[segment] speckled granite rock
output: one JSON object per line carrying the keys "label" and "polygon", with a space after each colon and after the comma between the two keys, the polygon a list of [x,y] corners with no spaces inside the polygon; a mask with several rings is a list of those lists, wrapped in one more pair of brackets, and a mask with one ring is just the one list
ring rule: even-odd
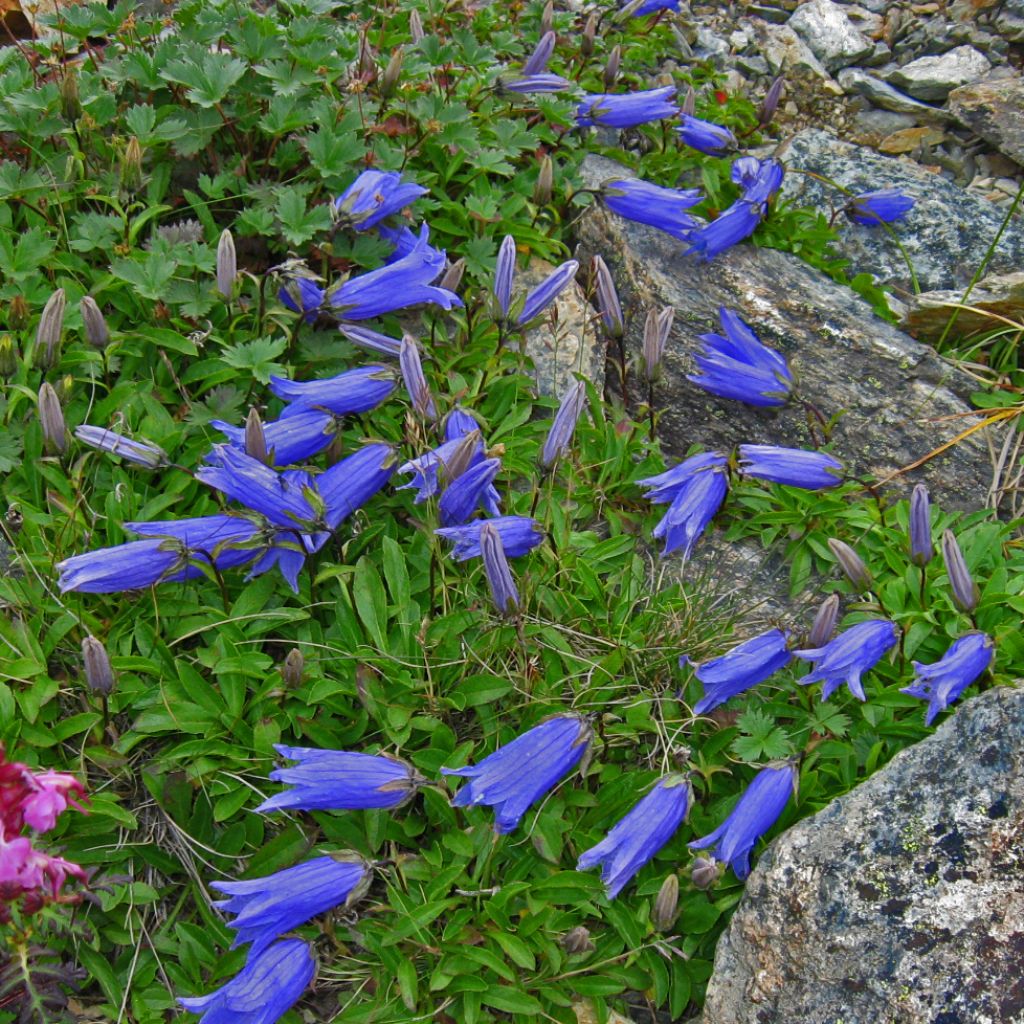
{"label": "speckled granite rock", "polygon": [[766,850],[747,882],[744,895],[718,947],[704,1014],[704,1024],[1019,1024],[1024,1021],[1024,727],[1024,690],[1001,688],[965,702],[932,736],[898,754],[890,764],[844,797],[787,831]]}
{"label": "speckled granite rock", "polygon": [[[892,186],[915,198],[916,206],[895,228],[915,267],[922,290],[948,289],[966,285],[996,236],[1006,211],[912,162],[898,160],[839,140],[825,132],[809,128],[796,134],[783,156],[788,166],[822,174],[856,193]],[[838,251],[851,261],[850,273],[870,272],[883,282],[911,291],[908,269],[895,244],[882,228],[870,228],[838,221],[840,232]],[[835,191],[803,174],[788,174],[781,193],[800,204],[828,209],[836,197]],[[1016,222],[1009,225],[988,269],[996,273],[1015,271],[1024,263],[1024,229]]]}
{"label": "speckled granite rock", "polygon": [[[965,337],[979,332],[1011,327],[995,317],[1003,317],[1019,323],[1024,322],[1024,272],[986,276],[977,283],[967,299],[968,309],[960,309],[951,335]],[[899,325],[912,336],[921,340],[935,341],[942,335],[948,321],[955,311],[953,307],[963,301],[963,291],[939,291],[924,293],[911,299]]]}
{"label": "speckled granite rock", "polygon": [[941,55],[921,57],[902,66],[889,75],[890,82],[916,99],[931,102],[943,102],[953,89],[975,82],[989,71],[991,66],[987,58],[971,46],[963,45],[954,48]]}
{"label": "speckled granite rock", "polygon": [[949,96],[949,109],[961,124],[994,146],[1001,152],[1018,163],[1024,164],[1024,79],[1013,77],[989,78],[954,90]]}
{"label": "speckled granite rock", "polygon": [[[802,396],[828,416],[846,409],[835,431],[836,448],[853,472],[881,477],[918,459],[963,429],[968,395],[977,388],[973,380],[944,363],[931,351],[877,318],[861,299],[791,255],[743,244],[708,263],[682,255],[683,246],[669,236],[594,207],[579,223],[581,258],[600,252],[611,267],[627,314],[627,347],[638,352],[647,308],[670,304],[678,309],[665,360],[665,381],[655,395],[662,412],[662,444],[669,453],[681,457],[692,444],[729,448],[741,442],[805,446],[811,441],[803,409],[759,410],[708,395],[685,378],[695,370],[692,353],[699,346],[698,335],[718,328],[718,310],[723,304],[736,310],[766,342],[784,352],[800,379]],[[947,507],[976,508],[988,488],[988,454],[981,438],[974,437],[898,481],[902,488],[924,478],[938,502]],[[623,173],[621,166],[592,155],[583,164],[588,187]]]}
{"label": "speckled granite rock", "polygon": [[871,54],[874,48],[873,43],[859,32],[841,6],[828,0],[810,0],[797,8],[787,24],[801,36],[815,55],[829,71],[834,71],[850,65]]}

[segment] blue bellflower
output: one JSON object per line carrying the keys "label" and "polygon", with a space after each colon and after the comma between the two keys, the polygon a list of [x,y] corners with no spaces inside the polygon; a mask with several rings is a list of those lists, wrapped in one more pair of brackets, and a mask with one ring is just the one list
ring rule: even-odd
{"label": "blue bellflower", "polygon": [[177,998],[182,1007],[195,1014],[201,1014],[200,1024],[275,1024],[297,1001],[312,979],[316,966],[309,944],[298,940],[287,940],[276,943],[258,955],[250,956],[241,972],[220,988],[203,997]]}
{"label": "blue bellflower", "polygon": [[666,471],[655,476],[638,480],[637,485],[647,489],[646,499],[654,504],[664,504],[671,503],[698,472],[708,469],[717,469],[724,470],[728,463],[727,457],[720,452],[710,451],[693,455]]}
{"label": "blue bellflower", "polygon": [[616,128],[626,128],[657,120],[673,117],[678,113],[675,86],[623,94],[588,94],[578,106],[576,117],[578,125],[583,127],[598,125]]}
{"label": "blue bellflower", "polygon": [[699,226],[698,221],[686,211],[701,201],[703,197],[698,189],[682,190],[661,187],[640,179],[612,179],[601,183],[600,196],[607,207],[624,218],[656,228],[682,241],[686,241],[690,232]]}
{"label": "blue bellflower", "polygon": [[680,115],[681,125],[675,129],[685,145],[712,156],[722,156],[736,148],[738,144],[735,135],[727,128],[688,114]]}
{"label": "blue bellflower", "polygon": [[420,416],[431,421],[437,418],[437,410],[423,371],[418,343],[411,335],[404,335],[399,354],[399,363],[403,379],[413,407]]}
{"label": "blue bellflower", "polygon": [[[308,410],[262,425],[267,449],[275,466],[286,466],[304,462],[328,447],[337,434],[337,422],[334,416],[328,413],[315,410]],[[234,426],[219,420],[213,420],[210,425],[228,437],[231,446],[241,451],[245,451],[245,428]]]}
{"label": "blue bellflower", "polygon": [[515,829],[530,806],[568,774],[581,760],[590,743],[592,731],[587,722],[578,715],[560,714],[549,718],[498,749],[475,766],[454,769],[442,768],[442,774],[470,778],[470,782],[462,787],[452,802],[453,806],[468,807],[484,804],[493,807],[496,813],[495,830],[499,835]]}
{"label": "blue bellflower", "polygon": [[932,540],[930,516],[930,502],[929,493],[925,485],[919,483],[914,487],[909,504],[909,541],[911,561],[919,567],[925,566],[935,554]]}
{"label": "blue bellflower", "polygon": [[738,879],[744,880],[750,872],[749,855],[759,838],[775,824],[795,790],[797,778],[795,765],[787,764],[780,767],[765,767],[758,773],[739,799],[734,809],[722,824],[710,834],[689,844],[690,848],[701,849],[714,845],[714,854],[717,859],[729,863]]}
{"label": "blue bellflower", "polygon": [[740,468],[744,475],[780,484],[811,490],[831,488],[840,484],[844,470],[842,463],[823,452],[764,445],[739,445]]}
{"label": "blue bellflower", "polygon": [[986,635],[979,632],[972,632],[961,637],[954,642],[939,661],[931,664],[914,661],[915,678],[912,684],[900,692],[929,701],[924,724],[931,725],[937,714],[959,698],[962,694],[990,665],[994,654],[994,642]]}
{"label": "blue bellflower", "polygon": [[516,247],[514,237],[506,234],[499,248],[493,285],[493,292],[503,316],[508,317],[512,299],[512,289],[514,276],[516,256]]}
{"label": "blue bellflower", "polygon": [[557,39],[555,31],[547,31],[541,37],[531,55],[523,65],[522,70],[523,75],[537,75],[546,71],[550,59],[554,51]]}
{"label": "blue bellflower", "polygon": [[520,599],[502,544],[500,533],[490,522],[484,521],[480,529],[480,540],[481,554],[485,573],[494,603],[500,614],[508,615],[519,609]]}
{"label": "blue bellflower", "polygon": [[541,451],[540,465],[548,470],[568,448],[573,436],[578,422],[586,403],[586,389],[584,381],[574,381],[567,389],[562,397]]}
{"label": "blue bellflower", "polygon": [[290,788],[265,800],[254,810],[264,813],[282,809],[311,811],[396,808],[410,800],[424,780],[416,771],[403,761],[393,757],[335,750],[299,747],[276,744],[275,749],[284,758],[298,762],[295,766],[280,768],[271,772],[269,779],[287,784]]}
{"label": "blue bellflower", "polygon": [[129,462],[150,469],[156,469],[167,465],[167,454],[159,447],[150,443],[134,440],[116,431],[95,426],[83,425],[74,429],[74,437],[91,447],[117,455]]}
{"label": "blue bellflower", "polygon": [[[680,4],[680,0],[646,0],[632,12],[632,17],[638,17],[659,12],[665,10],[675,11],[679,9]],[[622,6],[628,6],[628,3]]]}
{"label": "blue bellflower", "polygon": [[914,199],[904,195],[897,188],[887,188],[857,195],[847,204],[845,211],[848,218],[856,223],[871,227],[893,222],[906,216],[916,203]]}
{"label": "blue bellflower", "polygon": [[686,817],[692,800],[689,782],[685,775],[671,774],[660,778],[654,788],[637,803],[608,833],[602,841],[582,854],[577,862],[577,870],[584,870],[600,864],[609,899],[614,899],[622,889],[661,849],[672,837]]}
{"label": "blue bellflower", "polygon": [[228,895],[230,899],[214,902],[213,906],[236,917],[228,925],[237,932],[231,948],[251,942],[250,956],[258,956],[283,934],[340,905],[350,906],[364,895],[370,880],[370,871],[365,861],[353,855],[351,859],[323,856],[261,878],[232,882],[213,882],[212,887]]}
{"label": "blue bellflower", "polygon": [[520,94],[541,93],[556,93],[564,91],[572,87],[572,83],[562,76],[547,72],[535,74],[524,74],[517,77],[504,78],[499,80],[499,87],[502,92],[511,92]]}
{"label": "blue bellflower", "polygon": [[719,315],[725,336],[712,333],[699,336],[704,343],[704,352],[694,357],[701,373],[687,378],[705,390],[724,398],[738,400],[754,406],[767,407],[784,405],[788,399],[792,382],[792,374],[784,357],[777,351],[763,344],[735,312],[722,307]]}
{"label": "blue bellflower", "polygon": [[482,507],[491,515],[500,514],[500,506],[494,502],[494,481],[501,468],[501,461],[496,458],[488,458],[480,461],[450,482],[441,495],[438,505],[442,525],[446,527],[457,526],[467,521],[477,508]]}
{"label": "blue bellflower", "polygon": [[838,687],[845,682],[851,694],[861,701],[866,700],[861,679],[862,674],[874,667],[887,651],[896,645],[899,634],[894,622],[884,619],[874,619],[861,622],[844,631],[820,648],[794,651],[795,657],[815,663],[813,671],[798,682],[803,686],[818,681],[823,681],[822,699],[827,700]]}
{"label": "blue bellflower", "polygon": [[356,179],[336,200],[334,206],[337,219],[344,225],[359,231],[364,231],[374,227],[387,217],[400,211],[429,190],[410,182],[402,182],[400,173],[365,170]]}
{"label": "blue bellflower", "polygon": [[777,159],[771,158],[762,160],[754,157],[742,157],[734,161],[731,170],[731,179],[741,190],[741,200],[758,205],[768,202],[783,183],[785,171],[784,167]]}
{"label": "blue bellflower", "polygon": [[523,326],[529,323],[548,308],[574,279],[579,267],[577,260],[569,260],[560,265],[543,281],[526,295],[522,310],[515,321],[517,326]]}
{"label": "blue bellflower", "polygon": [[519,557],[534,549],[543,541],[543,534],[539,523],[533,518],[522,516],[506,516],[489,519],[478,519],[461,526],[437,529],[434,533],[455,544],[451,554],[456,561],[462,561],[481,556],[481,532],[484,525],[488,524],[499,534],[506,557]]}
{"label": "blue bellflower", "polygon": [[695,675],[704,685],[704,695],[694,707],[694,714],[704,714],[739,694],[764,681],[789,664],[793,656],[787,647],[787,634],[774,628],[734,647],[725,654],[697,664],[686,656],[680,657],[680,665],[689,664],[693,666]]}
{"label": "blue bellflower", "polygon": [[350,515],[360,508],[386,485],[394,471],[394,449],[384,442],[369,442],[341,460],[317,478],[316,486],[324,506],[324,519],[329,529],[334,530]]}
{"label": "blue bellflower", "polygon": [[324,303],[326,295],[324,290],[312,279],[304,277],[296,277],[280,288],[278,292],[278,297],[282,304],[294,312],[303,314],[305,321],[310,324],[314,323]]}
{"label": "blue bellflower", "polygon": [[[450,461],[463,444],[463,437],[459,437],[443,443],[434,449],[400,466],[397,472],[413,474],[412,479],[397,489],[401,490],[415,488],[417,492],[414,502],[419,504],[436,495],[440,489],[442,472],[448,469]],[[478,464],[483,458],[484,447],[482,440],[478,439],[467,469]]]}
{"label": "blue bellflower", "polygon": [[281,415],[283,419],[311,411],[325,411],[337,416],[367,412],[377,407],[389,397],[397,386],[392,371],[381,365],[370,365],[349,370],[333,377],[309,381],[294,381],[284,377],[270,376],[271,392],[289,403]]}
{"label": "blue bellflower", "polygon": [[339,325],[339,329],[344,336],[355,344],[375,352],[395,357],[399,355],[401,342],[360,325],[343,323]]}

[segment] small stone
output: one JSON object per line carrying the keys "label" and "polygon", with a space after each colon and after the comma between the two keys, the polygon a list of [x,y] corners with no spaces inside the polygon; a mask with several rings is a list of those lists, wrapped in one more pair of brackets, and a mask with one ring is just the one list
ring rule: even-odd
{"label": "small stone", "polygon": [[912,115],[871,108],[857,112],[854,117],[851,137],[853,141],[861,145],[877,147],[885,138],[916,127],[916,118]]}
{"label": "small stone", "polygon": [[788,26],[773,25],[765,23],[754,27],[757,32],[759,48],[773,75],[800,72],[823,81],[832,79],[821,63],[794,30]]}
{"label": "small stone", "polygon": [[949,109],[958,122],[994,146],[1002,153],[1019,163],[1024,164],[1024,82],[1018,76],[997,78],[993,75],[986,79],[957,89],[950,93],[948,103]]}
{"label": "small stone", "polygon": [[[971,309],[960,308],[952,334],[957,337],[966,337],[1006,325],[994,319],[999,316],[1018,322],[1024,321],[1024,272],[987,276],[974,285],[968,300]],[[899,326],[918,340],[936,342],[944,331],[957,306],[963,303],[963,292],[959,290],[925,292],[911,298]]]}
{"label": "small stone", "polygon": [[894,154],[910,153],[923,146],[930,146],[940,144],[945,138],[944,132],[933,127],[924,126],[904,129],[893,133],[881,141],[877,147],[880,152]]}
{"label": "small stone", "polygon": [[811,0],[798,8],[789,20],[788,25],[798,33],[827,70],[835,71],[850,65],[872,52],[874,44],[860,33],[841,7],[830,0]]}
{"label": "small stone", "polygon": [[837,80],[846,93],[858,93],[864,96],[877,106],[894,112],[914,114],[921,123],[940,124],[948,123],[953,116],[946,111],[920,102],[894,88],[894,87],[874,76],[857,68],[847,68],[838,73]]}
{"label": "small stone", "polygon": [[737,58],[736,62],[737,68],[745,74],[755,78],[760,77],[767,77],[770,73],[768,62],[761,56],[752,56],[742,55]]}
{"label": "small stone", "polygon": [[991,65],[985,56],[970,46],[964,45],[950,50],[943,55],[922,57],[903,66],[887,77],[888,81],[916,99],[923,101],[942,102],[953,89],[976,81],[990,71]]}
{"label": "small stone", "polygon": [[765,5],[756,4],[752,4],[747,7],[747,11],[752,15],[771,23],[783,24],[790,18],[790,12],[783,8]]}

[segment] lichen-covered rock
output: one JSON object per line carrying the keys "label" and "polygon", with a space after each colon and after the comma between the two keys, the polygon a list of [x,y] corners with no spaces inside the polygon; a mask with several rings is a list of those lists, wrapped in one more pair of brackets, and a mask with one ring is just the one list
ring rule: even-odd
{"label": "lichen-covered rock", "polygon": [[1018,163],[1024,163],[1024,78],[1014,77],[992,77],[954,90],[949,96],[949,108],[959,123],[994,146],[1001,152]]}
{"label": "lichen-covered rock", "polygon": [[975,82],[990,70],[991,64],[984,55],[969,45],[963,45],[954,48],[941,55],[921,57],[898,68],[889,75],[890,82],[920,101],[943,102],[953,89]]}
{"label": "lichen-covered rock", "polygon": [[[891,186],[916,199],[914,209],[894,227],[916,271],[921,288],[926,291],[965,286],[986,255],[1004,219],[1006,211],[913,162],[891,158],[839,140],[824,131],[809,129],[796,133],[784,155],[787,165],[831,179],[856,194]],[[851,262],[850,273],[867,272],[908,292],[912,290],[908,268],[898,248],[885,230],[849,223],[837,220],[840,236],[836,249]],[[784,197],[799,204],[826,210],[837,201],[837,192],[805,174],[788,173],[782,189]],[[1006,229],[987,269],[992,273],[1016,271],[1024,262],[1024,228],[1013,222]]]}
{"label": "lichen-covered rock", "polygon": [[1024,1013],[1024,690],[1001,688],[968,701],[930,737],[898,754],[890,764],[845,796],[786,832],[766,850],[747,882],[745,893],[718,947],[703,1020],[709,1024],[1022,1024]]}
{"label": "lichen-covered rock", "polygon": [[901,319],[900,327],[917,339],[935,342],[942,336],[951,318],[956,314],[955,322],[949,336],[955,338],[1003,328],[1013,329],[1013,323],[1024,323],[1024,271],[1010,274],[988,275],[975,285],[967,299],[967,308],[963,308],[964,293],[960,291],[941,291],[924,293],[911,299]]}
{"label": "lichen-covered rock", "polygon": [[[827,418],[842,411],[834,436],[836,450],[854,475],[872,474],[879,479],[918,460],[963,429],[971,410],[966,400],[977,383],[940,360],[935,353],[876,317],[862,299],[791,255],[740,244],[709,263],[682,255],[684,246],[666,234],[628,221],[596,205],[579,223],[580,259],[601,253],[613,272],[627,315],[626,344],[635,355],[640,349],[646,310],[671,304],[678,311],[665,356],[665,380],[655,390],[655,405],[661,412],[659,435],[664,450],[679,458],[693,445],[729,449],[742,442],[800,446],[811,444],[807,409],[795,404],[779,410],[753,408],[709,395],[686,379],[695,371],[693,352],[701,346],[698,335],[719,330],[718,307],[731,307],[768,343],[786,356],[798,377],[801,397]],[[892,483],[905,489],[918,480],[926,480],[936,500],[946,507],[977,508],[984,500],[990,478],[987,451],[981,439],[973,436]],[[588,187],[624,174],[622,166],[592,155],[585,160],[584,173]],[[647,395],[640,381],[631,381],[629,398],[633,404]]]}

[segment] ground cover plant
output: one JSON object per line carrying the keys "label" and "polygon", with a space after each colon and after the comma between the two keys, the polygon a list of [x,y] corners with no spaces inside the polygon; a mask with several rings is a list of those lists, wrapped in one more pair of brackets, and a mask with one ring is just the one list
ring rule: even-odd
{"label": "ground cover plant", "polygon": [[[0,373],[0,462],[7,505],[0,546],[0,1019],[169,1020],[183,1006],[208,1021],[576,1020],[578,1010],[685,1017],[699,1009],[716,943],[762,839],[821,808],[919,738],[964,691],[1021,676],[1022,553],[1011,524],[935,509],[924,492],[898,503],[847,478],[841,451],[748,446],[665,461],[657,437],[658,408],[599,393],[580,373],[556,396],[537,394],[523,337],[529,326],[559,336],[551,301],[575,279],[585,286],[624,381],[630,358],[653,383],[673,311],[651,310],[643,353],[620,350],[622,315],[608,270],[572,260],[572,223],[594,201],[674,234],[699,260],[746,238],[794,251],[842,281],[847,270],[828,253],[830,212],[787,209],[774,198],[785,165],[744,151],[771,138],[772,97],[728,96],[706,66],[664,76],[672,29],[659,10],[565,12],[539,6],[354,5],[308,0],[272,6],[185,2],[163,21],[122,5],[66,8],[45,40],[0,51]],[[818,615],[748,635],[706,578],[654,588],[661,560],[684,561],[713,520],[728,535],[786,547],[796,592],[814,575],[828,579]],[[779,406],[799,387],[783,360],[727,309],[693,380],[727,400]],[[649,183],[583,191],[577,169],[587,151],[611,156]],[[909,198],[876,193],[837,200],[868,231],[897,221]],[[538,287],[521,283],[530,256],[553,264]],[[856,276],[850,282],[884,312],[884,294]],[[983,399],[1014,412],[1009,388]]]}

